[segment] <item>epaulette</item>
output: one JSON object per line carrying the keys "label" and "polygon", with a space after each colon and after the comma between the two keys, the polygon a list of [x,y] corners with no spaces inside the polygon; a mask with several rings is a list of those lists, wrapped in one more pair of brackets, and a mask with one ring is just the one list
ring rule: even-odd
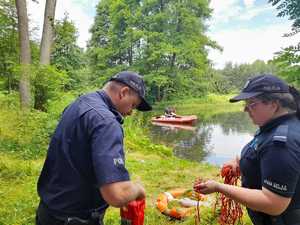
{"label": "epaulette", "polygon": [[287,141],[288,129],[288,125],[281,125],[276,128],[278,129],[276,129],[272,139],[274,141],[272,142],[286,143]]}

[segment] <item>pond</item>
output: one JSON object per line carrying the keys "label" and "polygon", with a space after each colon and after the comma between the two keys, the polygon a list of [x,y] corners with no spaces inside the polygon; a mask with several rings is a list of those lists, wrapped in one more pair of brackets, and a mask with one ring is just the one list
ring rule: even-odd
{"label": "pond", "polygon": [[164,125],[165,126],[149,124],[150,132],[150,137],[154,143],[164,144],[172,148],[175,156],[186,159],[201,162],[207,162],[219,166],[236,156],[240,154],[242,147],[249,142],[252,138],[256,128],[252,123],[247,114],[243,112],[232,112],[228,113],[224,113],[215,115],[206,120],[201,118],[202,116],[198,114],[198,122],[192,127],[190,126],[180,127]]}

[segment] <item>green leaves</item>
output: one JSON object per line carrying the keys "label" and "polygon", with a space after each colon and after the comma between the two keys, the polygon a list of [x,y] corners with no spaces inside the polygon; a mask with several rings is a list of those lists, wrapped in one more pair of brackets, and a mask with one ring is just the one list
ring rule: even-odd
{"label": "green leaves", "polygon": [[32,78],[32,83],[34,94],[34,108],[39,110],[46,111],[48,106],[49,102],[56,99],[60,96],[68,82],[69,82],[69,78],[68,77],[65,73],[57,71],[53,66],[40,66],[34,71],[33,72],[34,76]]}
{"label": "green leaves", "polygon": [[69,20],[68,15],[65,15],[64,19],[60,21],[56,21],[55,28],[54,45],[53,50],[51,56],[51,63],[55,65],[59,70],[63,70],[67,72],[72,77],[72,73],[82,67],[84,63],[83,54],[83,50],[79,47],[78,47],[76,43],[78,34],[77,35],[77,30],[73,22]]}
{"label": "green leaves", "polygon": [[0,79],[3,83],[3,89],[10,91],[14,88],[13,79],[13,69],[19,60],[18,47],[17,21],[16,9],[14,1],[10,0],[0,0],[0,72]]}
{"label": "green leaves", "polygon": [[300,80],[299,76],[300,72],[300,52],[297,48],[293,47],[289,47],[284,49],[276,55],[272,61],[272,62],[278,69],[278,74],[282,76],[286,81],[298,87],[300,87]]}
{"label": "green leaves", "polygon": [[181,1],[177,0],[172,1],[144,0],[137,1],[131,0],[104,0],[99,2],[94,24],[91,29],[92,35],[88,50],[89,54],[90,64],[95,73],[108,75],[108,71],[113,71],[113,68],[122,68],[134,70],[144,75],[150,91],[152,99],[157,101],[174,97],[179,93],[173,90],[182,90],[183,92],[193,94],[187,84],[193,82],[197,90],[204,91],[202,83],[192,81],[199,80],[201,76],[205,76],[205,71],[209,64],[207,57],[207,47],[214,48],[218,46],[205,35],[205,20],[209,18],[211,11],[208,6],[208,1],[204,0]]}
{"label": "green leaves", "polygon": [[[277,67],[279,71],[279,74],[289,82],[299,87],[300,87],[300,81],[299,77],[300,69],[300,42],[295,46],[291,46],[282,50],[276,55],[272,61]],[[278,16],[281,17],[287,17],[293,21],[292,30],[289,34],[285,34],[286,37],[292,36],[300,32],[300,1],[288,0],[268,0],[273,6],[277,6],[277,10],[279,11]]]}
{"label": "green leaves", "polygon": [[279,17],[283,17],[287,16],[289,19],[294,21],[292,28],[292,31],[296,33],[300,32],[300,2],[296,0],[269,0],[269,4],[270,3],[274,6],[276,6],[278,11],[279,11],[278,15]]}

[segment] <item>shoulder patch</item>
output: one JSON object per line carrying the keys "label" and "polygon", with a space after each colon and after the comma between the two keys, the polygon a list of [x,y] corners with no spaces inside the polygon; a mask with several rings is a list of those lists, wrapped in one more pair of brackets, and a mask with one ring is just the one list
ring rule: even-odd
{"label": "shoulder patch", "polygon": [[277,127],[276,131],[275,131],[272,139],[274,142],[278,142],[285,143],[287,142],[288,129],[288,125],[281,125]]}

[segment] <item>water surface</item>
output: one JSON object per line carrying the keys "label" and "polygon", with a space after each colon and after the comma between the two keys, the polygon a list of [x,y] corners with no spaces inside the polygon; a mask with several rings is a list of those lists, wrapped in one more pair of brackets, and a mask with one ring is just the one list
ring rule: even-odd
{"label": "water surface", "polygon": [[243,112],[233,112],[229,113],[224,113],[215,115],[206,120],[201,118],[201,115],[197,115],[199,119],[197,123],[192,127],[179,127],[154,125],[150,124],[150,135],[153,142],[167,145],[172,148],[175,156],[186,159],[201,162],[207,162],[216,165],[221,165],[225,162],[240,154],[242,147],[249,142],[252,138],[256,128],[249,119],[247,114]]}

